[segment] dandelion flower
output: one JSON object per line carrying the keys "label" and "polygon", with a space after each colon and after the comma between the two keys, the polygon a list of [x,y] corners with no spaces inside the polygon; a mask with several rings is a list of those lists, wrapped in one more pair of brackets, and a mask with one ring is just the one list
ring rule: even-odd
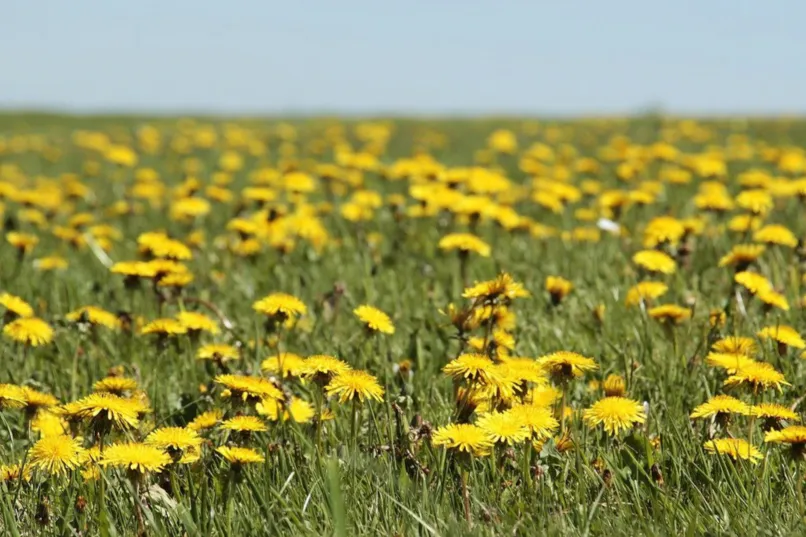
{"label": "dandelion flower", "polygon": [[258,312],[272,317],[289,318],[304,315],[307,311],[305,304],[297,298],[291,295],[283,293],[272,293],[253,304],[253,309]]}
{"label": "dandelion flower", "polygon": [[123,430],[135,428],[139,422],[140,403],[132,399],[126,399],[110,393],[98,392],[87,396],[62,408],[77,418],[88,421],[103,429],[114,426],[115,428]]}
{"label": "dandelion flower", "polygon": [[172,460],[169,454],[161,448],[146,443],[126,442],[109,445],[103,450],[102,458],[98,461],[100,465],[125,469],[129,472],[142,474],[159,472],[166,466],[170,464]]}
{"label": "dandelion flower", "polygon": [[757,294],[765,291],[772,290],[773,287],[771,282],[766,278],[758,273],[745,271],[735,273],[734,278],[735,282],[743,286],[752,294]]}
{"label": "dandelion flower", "polygon": [[249,401],[258,402],[264,399],[272,399],[281,400],[283,396],[282,392],[271,382],[265,378],[251,376],[226,374],[227,375],[219,375],[215,378],[215,382],[222,385],[230,391],[233,398]]}
{"label": "dandelion flower", "polygon": [[761,339],[771,339],[783,345],[801,349],[806,347],[806,343],[797,331],[790,326],[784,325],[763,327],[757,334]]}
{"label": "dandelion flower", "polygon": [[[276,356],[272,356],[264,360],[261,364],[261,370],[269,373],[278,374],[284,378],[300,376],[305,360],[301,357],[293,353],[283,352]],[[282,372],[280,371],[282,366]]]}
{"label": "dandelion flower", "polygon": [[203,439],[192,429],[181,427],[163,427],[154,430],[146,436],[145,443],[161,449],[165,451],[175,459],[179,458],[184,454],[198,450],[201,446]]}
{"label": "dandelion flower", "polygon": [[223,446],[216,449],[217,452],[228,462],[234,466],[241,466],[246,464],[259,463],[263,463],[265,460],[264,456],[252,449],[248,448],[229,446]]}
{"label": "dandelion flower", "polygon": [[710,352],[706,358],[706,363],[710,366],[725,369],[727,373],[732,375],[740,368],[756,363],[754,359],[742,354],[736,354],[720,353]]}
{"label": "dandelion flower", "polygon": [[713,350],[720,353],[731,354],[738,354],[751,357],[758,352],[758,347],[755,340],[751,338],[740,336],[729,336],[715,342],[712,346]]}
{"label": "dandelion flower", "polygon": [[223,363],[239,359],[241,355],[235,346],[224,344],[218,344],[214,343],[201,346],[198,350],[196,356],[200,360],[211,360]]}
{"label": "dandelion flower", "polygon": [[528,297],[529,293],[523,288],[522,284],[515,282],[513,278],[507,273],[502,273],[496,279],[477,283],[471,287],[466,289],[462,296],[465,298],[477,299],[492,302],[499,299],[510,301],[516,298]]}
{"label": "dandelion flower", "polygon": [[150,322],[141,328],[140,333],[144,335],[155,334],[162,336],[170,336],[179,335],[187,333],[187,328],[179,320],[168,318],[162,318]]}
{"label": "dandelion flower", "polygon": [[33,467],[44,471],[52,475],[60,475],[80,466],[85,459],[86,452],[81,446],[80,441],[65,435],[47,436],[37,441],[32,447],[29,454],[30,462]]}
{"label": "dandelion flower", "polygon": [[573,288],[573,284],[569,281],[559,276],[548,276],[545,281],[545,287],[551,298],[552,304],[556,306],[561,303],[564,298],[570,293]]}
{"label": "dandelion flower", "polygon": [[11,384],[0,384],[0,409],[19,408],[26,406],[27,402],[25,390],[19,386]]}
{"label": "dandelion flower", "polygon": [[358,318],[369,330],[390,334],[395,333],[395,328],[389,316],[382,311],[374,307],[367,305],[361,305],[353,311]]}
{"label": "dandelion flower", "polygon": [[116,315],[99,307],[93,306],[84,306],[65,315],[66,320],[76,323],[84,322],[112,329],[116,329],[120,327],[121,323]]}
{"label": "dandelion flower", "polygon": [[217,334],[219,331],[219,327],[215,321],[202,313],[196,312],[183,311],[176,316],[176,320],[189,332],[192,333],[207,332],[211,334]]}
{"label": "dandelion flower", "polygon": [[256,410],[260,415],[265,416],[272,421],[279,421],[281,411],[283,421],[287,421],[291,420],[297,423],[308,423],[314,418],[315,412],[311,404],[297,397],[293,397],[287,405],[274,400],[266,400],[256,405]]}
{"label": "dandelion flower", "polygon": [[35,317],[17,318],[3,327],[3,334],[7,337],[19,343],[36,347],[50,343],[53,339],[53,329],[43,320]]}
{"label": "dandelion flower", "polygon": [[542,367],[552,374],[565,378],[578,377],[589,371],[598,370],[598,366],[592,358],[585,357],[577,353],[568,351],[559,351],[539,358],[538,361]]}
{"label": "dandelion flower", "polygon": [[642,250],[633,255],[632,260],[635,264],[647,271],[656,273],[669,274],[673,274],[676,269],[676,263],[674,259],[666,253],[656,250]]}
{"label": "dandelion flower", "polygon": [[751,415],[775,422],[784,421],[800,421],[800,416],[796,412],[785,406],[777,403],[761,403],[752,407],[751,408]]}
{"label": "dandelion flower", "polygon": [[616,435],[622,430],[627,430],[635,424],[643,424],[646,419],[643,406],[639,402],[623,397],[605,397],[595,403],[583,413],[583,419],[592,428],[602,424],[607,434]]}
{"label": "dandelion flower", "polygon": [[709,453],[714,454],[727,455],[736,460],[747,460],[755,464],[764,457],[757,448],[743,439],[731,438],[708,440],[704,445],[704,449]]}
{"label": "dandelion flower", "polygon": [[790,248],[794,248],[798,245],[798,240],[792,231],[784,226],[775,224],[769,224],[756,231],[753,236],[753,240],[757,242],[773,245],[782,245]]}
{"label": "dandelion flower", "polygon": [[757,260],[764,252],[766,248],[764,245],[748,244],[740,244],[734,246],[729,253],[722,257],[718,263],[720,267],[731,266],[735,266],[737,271],[743,271],[751,264]]}
{"label": "dandelion flower", "polygon": [[327,383],[335,376],[349,371],[351,368],[348,364],[335,357],[327,355],[312,355],[305,359],[300,367],[300,373],[303,378],[307,379],[311,379],[318,384],[323,385]]}
{"label": "dandelion flower", "polygon": [[507,445],[513,445],[527,440],[530,436],[531,432],[521,421],[518,415],[510,411],[502,412],[494,411],[481,415],[477,422],[477,426],[486,432],[495,443]]}
{"label": "dandelion flower", "polygon": [[472,252],[484,257],[489,257],[491,252],[490,246],[480,238],[470,233],[451,233],[446,235],[439,241],[438,246],[441,250],[447,251],[456,250],[464,254]]}
{"label": "dandelion flower", "polygon": [[373,399],[379,402],[383,400],[384,390],[380,385],[374,376],[364,371],[356,370],[350,370],[335,376],[325,388],[327,395],[337,395],[341,403],[358,399],[361,403],[366,399]]}
{"label": "dandelion flower", "polygon": [[224,415],[224,412],[220,410],[210,410],[196,416],[187,426],[188,429],[196,431],[201,431],[215,427],[220,422]]}
{"label": "dandelion flower", "polygon": [[435,446],[443,446],[448,449],[452,449],[462,453],[466,453],[470,455],[481,456],[489,454],[490,449],[494,443],[494,440],[486,431],[475,425],[469,424],[451,424],[435,430],[432,436],[432,444]]}
{"label": "dandelion flower", "polygon": [[725,395],[716,395],[704,403],[696,407],[690,415],[690,419],[707,418],[720,415],[726,416],[731,414],[746,415],[750,415],[751,411],[751,407],[745,403],[731,396]]}
{"label": "dandelion flower", "polygon": [[35,415],[30,424],[32,431],[39,433],[41,438],[52,436],[68,435],[68,423],[55,413],[45,410],[39,410]]}
{"label": "dandelion flower", "polygon": [[0,294],[0,305],[5,309],[7,313],[10,313],[18,317],[33,317],[34,311],[30,305],[22,299],[16,296],[5,292]]}
{"label": "dandelion flower", "polygon": [[627,306],[632,306],[640,304],[643,301],[660,297],[668,291],[668,286],[662,282],[646,281],[637,284],[628,290],[625,301]]}
{"label": "dandelion flower", "polygon": [[491,370],[494,364],[490,358],[480,354],[463,354],[458,357],[447,364],[442,369],[444,373],[456,379],[463,379],[472,382],[476,381],[487,376]]}
{"label": "dandelion flower", "polygon": [[802,449],[805,444],[806,446],[806,426],[798,425],[792,425],[780,430],[769,431],[765,435],[764,441],[770,443],[785,443],[794,446],[798,446]]}
{"label": "dandelion flower", "polygon": [[259,417],[244,415],[236,416],[222,422],[219,426],[222,429],[237,432],[245,433],[258,432],[262,432],[267,430],[266,424]]}
{"label": "dandelion flower", "polygon": [[546,406],[540,406],[533,404],[515,404],[508,412],[522,425],[527,428],[530,433],[532,440],[546,440],[554,435],[559,427],[559,422],[553,415],[551,410]]}
{"label": "dandelion flower", "polygon": [[691,317],[691,309],[672,304],[664,304],[650,308],[647,312],[650,317],[662,323],[680,324],[690,319]]}
{"label": "dandelion flower", "polygon": [[728,387],[739,386],[745,384],[749,385],[755,392],[760,389],[775,388],[780,391],[782,387],[791,385],[785,379],[784,375],[778,371],[771,365],[767,363],[757,362],[742,365],[730,376],[725,380],[724,385]]}
{"label": "dandelion flower", "polygon": [[625,395],[626,391],[626,384],[625,380],[621,375],[611,374],[606,377],[602,384],[606,397],[621,397]]}

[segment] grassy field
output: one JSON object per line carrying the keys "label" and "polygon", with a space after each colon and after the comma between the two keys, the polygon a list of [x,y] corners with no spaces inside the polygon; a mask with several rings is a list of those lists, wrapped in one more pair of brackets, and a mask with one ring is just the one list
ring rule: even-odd
{"label": "grassy field", "polygon": [[579,535],[801,535],[804,521],[802,398],[806,384],[803,356],[806,169],[806,120],[727,119],[698,121],[655,117],[573,120],[234,120],[6,114],[0,117],[0,214],[5,225],[0,247],[0,473],[1,535]]}

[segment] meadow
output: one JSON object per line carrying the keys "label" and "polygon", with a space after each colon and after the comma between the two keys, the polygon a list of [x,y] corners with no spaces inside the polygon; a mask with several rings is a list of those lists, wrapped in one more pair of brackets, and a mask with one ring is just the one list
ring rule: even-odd
{"label": "meadow", "polygon": [[636,118],[424,120],[90,117],[6,113],[0,117],[0,451],[0,534],[9,536],[452,535],[790,535],[804,532],[804,310],[806,306],[806,121],[784,118],[699,120],[650,116]]}

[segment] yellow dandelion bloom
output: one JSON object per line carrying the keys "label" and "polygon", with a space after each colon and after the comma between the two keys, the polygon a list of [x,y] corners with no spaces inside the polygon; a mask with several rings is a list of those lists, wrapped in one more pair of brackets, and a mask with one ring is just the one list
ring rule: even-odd
{"label": "yellow dandelion bloom", "polygon": [[483,355],[477,354],[463,354],[458,357],[447,364],[442,369],[444,373],[456,379],[464,379],[472,382],[488,376],[494,365],[491,359]]}
{"label": "yellow dandelion bloom", "polygon": [[510,411],[502,412],[493,411],[480,416],[477,422],[477,426],[489,435],[493,441],[500,444],[511,445],[523,442],[529,438],[531,434],[531,430],[524,425],[518,415]]}
{"label": "yellow dandelion bloom", "polygon": [[263,463],[265,460],[264,456],[252,449],[232,446],[223,446],[216,449],[217,452],[228,462],[232,465],[237,466],[254,463]]}
{"label": "yellow dandelion bloom", "polygon": [[585,372],[598,369],[596,362],[591,358],[586,357],[574,352],[566,351],[559,351],[538,358],[538,363],[546,370],[552,374],[561,376],[565,378],[582,376]]}
{"label": "yellow dandelion bloom", "polygon": [[696,407],[690,415],[690,419],[707,418],[719,415],[727,415],[731,414],[746,415],[750,415],[751,411],[751,407],[745,403],[731,396],[725,395],[716,395],[704,403]]}
{"label": "yellow dandelion bloom", "polygon": [[785,379],[784,375],[778,371],[771,365],[767,363],[757,362],[753,362],[741,366],[730,376],[724,381],[724,385],[729,387],[738,386],[745,384],[749,385],[755,391],[761,389],[774,388],[781,390],[782,386],[787,386],[791,385]]}
{"label": "yellow dandelion bloom", "polygon": [[757,242],[773,245],[782,245],[790,248],[794,248],[798,245],[798,240],[794,233],[784,226],[773,224],[764,226],[753,234],[753,240]]}
{"label": "yellow dandelion bloom", "polygon": [[395,333],[395,328],[391,320],[387,314],[377,308],[367,305],[361,305],[355,309],[353,313],[357,316],[360,321],[370,330],[389,334]]}
{"label": "yellow dandelion bloom", "polygon": [[46,436],[37,441],[32,447],[29,453],[30,462],[33,467],[52,475],[60,475],[76,468],[82,464],[86,456],[86,452],[82,447],[80,441],[69,436],[63,435]]}
{"label": "yellow dandelion bloom", "polygon": [[602,384],[603,389],[607,397],[623,397],[626,392],[626,384],[625,380],[621,375],[611,374],[606,377]]}
{"label": "yellow dandelion bloom", "polygon": [[583,420],[592,428],[602,425],[607,433],[615,436],[622,430],[626,430],[637,424],[645,423],[646,417],[643,406],[639,402],[623,397],[605,397],[595,403],[583,413]]}
{"label": "yellow dandelion bloom", "polygon": [[0,293],[0,304],[5,310],[19,317],[34,317],[34,310],[28,303],[19,297],[3,292],[5,293]]}
{"label": "yellow dandelion bloom", "polygon": [[238,348],[234,346],[226,344],[218,344],[214,343],[201,346],[197,351],[196,357],[200,360],[212,360],[224,363],[231,361],[240,359],[240,354]]}
{"label": "yellow dandelion bloom", "polygon": [[640,304],[643,301],[660,297],[668,291],[668,286],[662,282],[646,281],[637,284],[629,289],[626,296],[625,302],[627,306],[632,306]]}
{"label": "yellow dandelion bloom", "polygon": [[755,340],[749,337],[737,336],[729,336],[715,342],[712,346],[713,350],[719,353],[730,354],[738,354],[750,357],[754,356],[758,351],[758,347]]}
{"label": "yellow dandelion bloom", "polygon": [[281,411],[284,421],[292,420],[297,423],[307,423],[311,421],[315,414],[313,406],[309,403],[297,397],[293,397],[287,405],[274,400],[266,400],[256,405],[256,410],[260,415],[265,416],[272,421],[279,421]]}
{"label": "yellow dandelion bloom", "polygon": [[163,427],[154,430],[149,433],[145,439],[145,443],[159,448],[167,452],[172,455],[200,449],[203,440],[194,429],[179,427]]}
{"label": "yellow dandelion bloom", "polygon": [[259,418],[255,416],[242,415],[240,416],[236,416],[222,422],[218,427],[222,429],[237,432],[262,432],[267,430],[266,424]]}
{"label": "yellow dandelion bloom", "polygon": [[3,328],[3,335],[16,342],[35,347],[41,346],[50,343],[53,339],[54,332],[50,325],[43,320],[35,317],[27,317],[23,318],[19,318],[7,324]]}
{"label": "yellow dandelion bloom", "polygon": [[303,302],[297,298],[291,295],[283,293],[272,293],[253,304],[253,309],[258,312],[270,316],[278,316],[288,318],[303,315],[307,312],[307,308]]}
{"label": "yellow dandelion bloom", "polygon": [[280,374],[283,378],[300,376],[305,362],[303,358],[293,353],[284,352],[278,355],[270,357],[262,361],[261,366],[262,371],[275,374]]}
{"label": "yellow dandelion bloom", "polygon": [[445,448],[455,450],[459,452],[477,456],[483,456],[489,454],[490,450],[494,443],[494,440],[486,431],[475,425],[469,424],[451,424],[435,430],[432,436],[432,444],[435,446],[444,446]]}
{"label": "yellow dandelion bloom", "polygon": [[796,412],[785,406],[777,403],[761,403],[752,407],[751,408],[751,415],[770,420],[775,420],[800,421],[800,416]]}
{"label": "yellow dandelion bloom", "polygon": [[783,443],[795,446],[803,446],[806,442],[806,426],[798,425],[792,425],[780,430],[775,430],[767,432],[765,435],[764,441],[770,443]]}
{"label": "yellow dandelion bloom", "polygon": [[95,382],[92,389],[97,392],[107,392],[116,395],[121,396],[127,393],[132,393],[136,391],[138,387],[137,381],[130,378],[119,376],[110,376]]}
{"label": "yellow dandelion bloom", "polygon": [[747,460],[754,464],[763,458],[761,452],[754,446],[750,444],[744,439],[730,438],[718,439],[705,442],[704,449],[709,453],[713,454],[726,455],[735,460]]}
{"label": "yellow dandelion bloom", "polygon": [[187,328],[179,320],[168,318],[164,318],[160,319],[157,319],[150,322],[141,328],[140,333],[144,335],[153,334],[164,336],[169,336],[179,335],[187,333]]}
{"label": "yellow dandelion bloom", "polygon": [[365,399],[373,399],[379,402],[383,400],[384,390],[375,377],[367,372],[359,370],[349,370],[333,377],[326,387],[325,392],[329,395],[336,395],[341,403],[345,403],[356,399],[363,403]]}
{"label": "yellow dandelion bloom", "polygon": [[559,276],[547,276],[545,283],[545,289],[549,294],[554,305],[558,304],[570,293],[573,288],[573,283]]}
{"label": "yellow dandelion bloom", "polygon": [[642,250],[633,255],[632,260],[635,264],[647,271],[652,272],[666,274],[673,274],[676,270],[676,263],[674,259],[666,253],[656,250]]}
{"label": "yellow dandelion bloom", "polygon": [[691,309],[672,304],[664,304],[650,308],[647,312],[650,317],[662,323],[680,324],[690,319],[691,317]]}
{"label": "yellow dandelion bloom", "polygon": [[220,410],[210,410],[196,416],[187,426],[187,428],[198,432],[204,430],[213,428],[220,422],[224,415],[224,412]]}
{"label": "yellow dandelion bloom", "polygon": [[438,246],[441,250],[448,251],[457,250],[466,254],[472,252],[484,257],[489,257],[491,252],[490,246],[480,238],[470,233],[450,233],[440,239]]}
{"label": "yellow dandelion bloom", "polygon": [[19,386],[11,384],[0,384],[0,409],[18,408],[22,408],[27,405],[27,400],[25,390]]}
{"label": "yellow dandelion bloom", "polygon": [[150,444],[131,442],[111,444],[103,450],[102,456],[98,463],[103,466],[107,466],[124,469],[130,472],[137,472],[142,474],[159,472],[172,461],[170,455],[160,448]]}
{"label": "yellow dandelion bloom", "polygon": [[777,325],[762,328],[757,334],[761,339],[771,339],[779,343],[799,349],[806,348],[806,342],[795,329],[787,325]]}
{"label": "yellow dandelion bloom", "polygon": [[206,332],[212,334],[216,334],[220,331],[217,322],[206,315],[198,312],[183,311],[176,315],[176,319],[189,333],[198,332]]}
{"label": "yellow dandelion bloom", "polygon": [[711,352],[706,356],[706,363],[710,366],[725,369],[728,374],[733,374],[739,369],[751,364],[757,363],[754,359],[742,354],[731,354],[727,353]]}
{"label": "yellow dandelion bloom", "polygon": [[500,299],[510,301],[516,298],[528,297],[529,293],[523,288],[522,284],[515,282],[513,278],[507,273],[501,273],[496,279],[477,283],[471,287],[464,290],[463,294],[463,298],[480,299],[490,302]]}
{"label": "yellow dandelion bloom", "polygon": [[754,262],[763,254],[766,249],[765,245],[747,244],[734,245],[731,251],[721,258],[718,264],[720,267],[731,266],[736,266],[738,270],[745,270],[750,264]]}
{"label": "yellow dandelion bloom", "polygon": [[86,322],[95,325],[100,325],[112,329],[116,329],[120,327],[121,323],[116,315],[99,307],[93,306],[84,306],[65,315],[66,320],[73,322]]}
{"label": "yellow dandelion bloom", "polygon": [[230,392],[232,397],[246,401],[250,400],[258,402],[264,399],[270,399],[281,400],[283,396],[282,392],[271,382],[264,378],[242,375],[225,374],[216,376],[215,382],[222,385]]}

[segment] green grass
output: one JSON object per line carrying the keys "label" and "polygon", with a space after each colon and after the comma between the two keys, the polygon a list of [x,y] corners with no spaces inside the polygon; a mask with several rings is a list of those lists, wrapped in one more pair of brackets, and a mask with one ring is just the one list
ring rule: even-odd
{"label": "green grass", "polygon": [[[375,374],[387,390],[384,402],[361,405],[356,446],[350,440],[350,406],[329,402],[337,418],[325,424],[323,450],[316,450],[312,425],[272,424],[249,444],[265,454],[266,463],[248,466],[227,492],[228,467],[206,446],[201,464],[180,467],[148,480],[149,490],[139,496],[117,470],[106,470],[99,481],[85,481],[80,474],[50,478],[37,472],[29,482],[2,485],[0,531],[4,535],[135,535],[137,496],[149,535],[603,535],[783,535],[803,531],[803,500],[796,467],[781,448],[762,445],[760,423],[755,423],[755,443],[766,456],[758,466],[704,453],[708,424],[687,419],[691,409],[722,390],[723,374],[703,364],[711,341],[707,312],[732,302],[732,270],[716,263],[742,236],[719,227],[739,211],[713,216],[705,234],[692,240],[691,264],[662,279],[671,287],[661,301],[679,304],[696,301],[693,319],[677,328],[673,339],[639,309],[624,306],[626,290],[644,277],[629,260],[641,248],[642,227],[655,215],[698,215],[692,199],[702,178],[687,185],[667,184],[655,204],[628,209],[619,221],[629,233],[587,244],[508,231],[485,219],[474,231],[492,246],[491,258],[470,257],[469,280],[484,280],[506,270],[533,294],[512,304],[517,317],[515,356],[537,357],[561,349],[595,357],[601,369],[570,384],[569,406],[581,411],[602,396],[587,385],[614,372],[627,378],[629,397],[649,403],[649,418],[637,435],[613,439],[586,427],[576,413],[569,423],[577,449],[560,454],[551,440],[533,459],[534,467],[524,474],[521,445],[494,464],[489,457],[473,460],[468,475],[471,524],[465,520],[459,476],[461,467],[448,453],[413,434],[418,418],[435,428],[451,422],[454,408],[452,383],[440,370],[461,349],[452,327],[438,311],[451,302],[464,305],[458,259],[436,249],[441,235],[468,228],[450,215],[396,221],[388,207],[376,209],[373,220],[358,225],[342,219],[337,208],[347,197],[335,198],[336,211],[321,216],[332,242],[319,253],[302,240],[286,255],[267,247],[254,259],[241,259],[214,245],[237,210],[237,197],[255,167],[277,165],[280,142],[273,134],[276,121],[245,120],[244,125],[271,148],[263,158],[247,156],[244,169],[233,175],[234,203],[214,203],[212,213],[192,224],[170,220],[165,202],[131,217],[108,217],[104,211],[125,192],[132,175],[103,162],[100,176],[81,178],[93,194],[48,216],[47,226],[64,225],[71,213],[88,212],[124,233],[108,253],[114,262],[137,258],[137,235],[160,228],[181,239],[201,228],[207,243],[188,264],[196,277],[184,296],[210,301],[234,324],[213,340],[246,342],[264,335],[263,323],[250,304],[273,291],[297,295],[310,308],[304,324],[283,334],[282,349],[302,355],[331,354]],[[87,247],[74,249],[48,231],[20,221],[17,202],[4,200],[6,223],[41,237],[34,251],[20,259],[9,243],[0,243],[0,289],[24,298],[57,330],[52,344],[28,350],[0,339],[0,382],[30,385],[68,402],[88,394],[111,367],[122,365],[147,393],[154,411],[130,437],[138,440],[154,426],[184,425],[203,410],[224,406],[212,381],[214,370],[194,360],[196,343],[183,337],[160,349],[153,338],[101,329],[83,334],[63,319],[66,312],[88,304],[149,319],[178,313],[181,300],[160,305],[148,285],[133,293]],[[592,156],[615,135],[628,134],[634,144],[651,145],[674,121],[651,117],[611,122],[550,121],[536,134],[524,134],[522,120],[398,121],[382,162],[410,156],[424,130],[444,132],[449,144],[431,153],[449,166],[470,165],[491,131],[503,125],[518,134],[521,150],[536,142],[573,145],[580,156]],[[107,131],[124,142],[144,122],[139,118],[89,118],[42,115],[0,116],[0,181],[14,182],[9,166],[18,166],[26,189],[42,178],[58,179],[64,173],[80,173],[85,160],[103,160],[72,145],[69,134],[77,129]],[[763,326],[782,322],[802,331],[800,267],[795,250],[770,248],[757,266],[789,299],[791,311],[763,313],[758,303],[750,303],[746,317],[734,312],[722,333],[752,336]],[[727,120],[703,123],[715,133],[709,144],[724,147],[730,134],[745,133],[753,144],[781,146],[806,142],[806,121],[755,120],[740,125]],[[765,342],[760,357],[783,372],[792,386],[756,398],[793,405],[806,387],[803,363],[794,348],[781,357]],[[23,462],[34,439],[20,410],[0,411],[0,462]],[[555,215],[527,198],[514,206],[519,213],[563,231],[594,224],[575,221],[574,209],[596,204],[586,197]],[[367,338],[351,311],[366,302],[390,314],[396,327],[395,335]],[[800,238],[806,231],[802,205],[796,197],[780,199],[765,221],[787,225]],[[156,169],[170,188],[181,183],[180,156],[166,151],[141,157],[138,166]],[[654,161],[631,184],[618,181],[614,163],[604,162],[597,178],[606,188],[637,189],[643,181],[657,179],[662,164]],[[322,136],[322,121],[296,119],[299,161],[332,159],[307,153],[309,140]],[[574,283],[574,290],[560,306],[553,309],[543,288],[546,275],[561,275]],[[783,175],[757,154],[747,161],[730,161],[727,185],[733,196],[739,191],[738,174],[752,167]],[[47,146],[61,149],[59,159],[47,160],[39,150],[12,151],[13,137],[40,135]],[[408,192],[409,183],[366,172],[364,187],[386,194]],[[275,352],[262,344],[245,350],[237,371],[259,374],[261,360]],[[71,263],[62,273],[37,273],[32,260],[56,252]],[[496,161],[515,184],[529,185],[516,156],[500,155]],[[222,148],[193,152],[204,167],[197,179],[207,185]],[[339,282],[347,290],[332,321],[324,312],[323,298]],[[313,403],[315,386],[287,380],[293,393]],[[154,118],[167,139],[177,132],[173,118]],[[707,144],[682,140],[675,144],[685,153],[700,153]],[[393,366],[407,357],[414,363],[411,377],[399,376]],[[606,320],[599,327],[590,312],[598,303],[606,306]],[[748,422],[740,416],[729,431],[746,438]],[[544,139],[549,125],[563,128],[563,140]],[[593,464],[598,457],[613,477],[606,484]],[[649,436],[662,439],[658,450],[643,446]],[[661,487],[650,473],[654,463],[664,476]],[[383,236],[376,249],[367,245],[371,233]],[[347,136],[360,148],[351,131],[356,122],[345,121]],[[318,191],[308,196],[312,203],[326,199]],[[221,445],[222,435],[212,433],[211,445]]]}

